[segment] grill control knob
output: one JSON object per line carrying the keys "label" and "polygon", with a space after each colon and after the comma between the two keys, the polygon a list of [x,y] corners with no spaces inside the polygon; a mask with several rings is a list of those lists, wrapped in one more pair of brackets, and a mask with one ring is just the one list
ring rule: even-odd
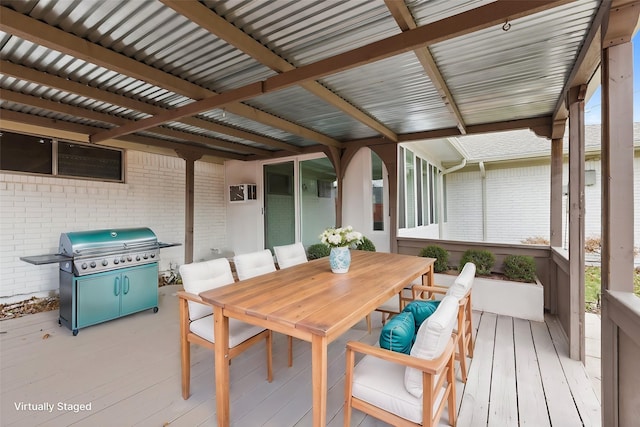
{"label": "grill control knob", "polygon": [[84,270],[86,270],[88,267],[87,263],[82,263],[81,268]]}
{"label": "grill control knob", "polygon": [[130,254],[128,257],[127,255],[127,261],[130,261],[128,262],[132,261],[132,258]]}
{"label": "grill control knob", "polygon": [[102,266],[106,266],[108,265],[108,261],[105,259],[103,259],[102,264],[101,262]]}
{"label": "grill control knob", "polygon": [[113,263],[115,264],[119,264],[120,260],[118,258],[114,258]]}
{"label": "grill control knob", "polygon": [[144,259],[148,259],[148,255],[146,252],[143,256]]}
{"label": "grill control knob", "polygon": [[136,257],[136,261],[140,261],[141,257],[140,259],[140,255],[137,255]]}
{"label": "grill control knob", "polygon": [[93,261],[90,263],[90,267],[92,268],[95,268],[96,267],[96,263],[97,262]]}
{"label": "grill control knob", "polygon": [[151,258],[155,258],[155,253],[152,253],[150,254]]}
{"label": "grill control knob", "polygon": [[125,258],[123,255],[120,260],[121,263],[124,263],[125,262]]}

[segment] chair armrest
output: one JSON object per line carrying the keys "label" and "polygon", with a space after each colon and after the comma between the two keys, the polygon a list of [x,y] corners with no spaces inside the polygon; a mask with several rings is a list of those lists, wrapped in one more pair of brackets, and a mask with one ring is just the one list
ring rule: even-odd
{"label": "chair armrest", "polygon": [[429,293],[446,294],[448,288],[440,286],[415,285],[413,285],[411,289],[412,289],[412,293],[413,299],[417,299],[417,294],[426,292]]}
{"label": "chair armrest", "polygon": [[198,295],[194,294],[184,291],[179,291],[176,293],[178,297],[186,300],[198,303],[205,305],[211,305],[202,300],[202,298]]}
{"label": "chair armrest", "polygon": [[433,360],[425,360],[402,353],[392,351],[378,347],[372,346],[361,342],[351,341],[347,343],[347,349],[359,353],[368,355],[416,369],[432,374],[436,374],[444,368],[454,351],[456,339],[454,334],[453,334],[441,356]]}

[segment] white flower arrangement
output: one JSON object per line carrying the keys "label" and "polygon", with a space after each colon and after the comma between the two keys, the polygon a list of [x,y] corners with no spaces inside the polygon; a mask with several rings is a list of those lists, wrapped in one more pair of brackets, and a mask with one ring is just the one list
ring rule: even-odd
{"label": "white flower arrangement", "polygon": [[330,247],[343,247],[354,246],[362,242],[363,236],[360,232],[354,231],[351,226],[336,228],[327,228],[319,237],[322,243]]}

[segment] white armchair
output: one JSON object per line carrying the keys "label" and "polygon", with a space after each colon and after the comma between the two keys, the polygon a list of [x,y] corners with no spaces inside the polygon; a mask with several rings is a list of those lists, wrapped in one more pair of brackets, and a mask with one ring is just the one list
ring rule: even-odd
{"label": "white armchair", "polygon": [[[241,280],[249,279],[258,276],[271,272],[276,271],[275,265],[270,249],[265,249],[265,250],[238,255],[234,256],[234,261],[237,277]],[[291,367],[293,363],[293,341],[291,336],[288,336],[288,366]]]}
{"label": "white armchair", "polygon": [[278,264],[278,268],[282,269],[307,262],[308,262],[306,252],[301,242],[298,242],[293,244],[273,247]]}
{"label": "white armchair", "polygon": [[464,267],[450,287],[430,286],[425,286],[413,285],[413,296],[415,300],[420,296],[428,296],[432,297],[436,294],[443,294],[455,297],[458,301],[459,307],[457,324],[454,330],[458,336],[458,349],[456,353],[456,359],[460,362],[462,380],[466,383],[468,370],[466,364],[466,357],[473,357],[474,344],[473,339],[472,306],[472,290],[476,269],[475,263],[467,262]]}
{"label": "white armchair", "polygon": [[[392,425],[399,426],[437,426],[446,405],[448,409],[448,418],[450,425],[455,426],[457,416],[456,411],[454,359],[456,336],[452,332],[457,318],[458,302],[455,297],[446,296],[439,305],[437,309],[420,327],[409,355],[380,348],[357,342],[348,342],[346,356],[345,400],[344,427],[350,426],[352,407]],[[355,353],[360,353],[365,355],[354,368]]]}
{"label": "white armchair", "polygon": [[[181,364],[182,370],[182,393],[184,400],[188,399],[190,392],[190,343],[197,344],[215,351],[214,340],[214,323],[212,307],[204,302],[199,296],[201,292],[222,286],[234,283],[234,279],[227,258],[222,258],[209,261],[187,264],[180,266],[180,272],[183,282],[184,291],[178,292],[180,317]],[[264,339],[266,341],[267,375],[268,381],[272,382],[272,331],[229,318],[229,361],[254,344]]]}

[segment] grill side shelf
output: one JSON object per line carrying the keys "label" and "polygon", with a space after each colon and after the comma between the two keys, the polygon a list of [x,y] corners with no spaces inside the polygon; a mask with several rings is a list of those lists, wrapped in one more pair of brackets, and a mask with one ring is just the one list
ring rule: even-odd
{"label": "grill side shelf", "polygon": [[158,247],[161,249],[171,247],[180,246],[183,244],[179,243],[170,243],[158,242]]}
{"label": "grill side shelf", "polygon": [[40,265],[56,263],[71,261],[74,259],[69,256],[61,254],[46,254],[42,255],[28,256],[20,257],[20,260],[35,265]]}

